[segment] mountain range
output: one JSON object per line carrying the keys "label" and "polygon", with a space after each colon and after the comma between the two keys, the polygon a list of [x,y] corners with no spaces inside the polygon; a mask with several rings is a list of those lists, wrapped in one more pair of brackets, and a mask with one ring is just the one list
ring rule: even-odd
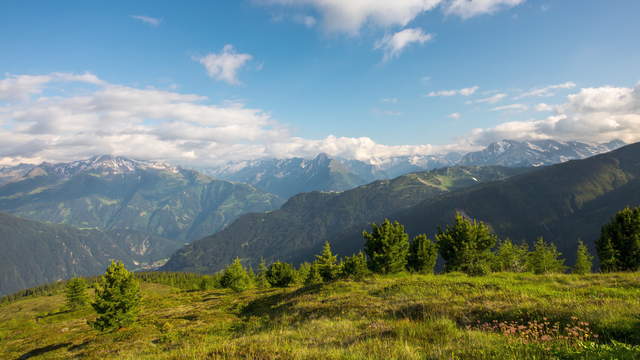
{"label": "mountain range", "polygon": [[285,199],[302,192],[318,191],[344,191],[376,180],[393,178],[409,173],[459,165],[467,166],[494,165],[513,167],[526,167],[550,165],[576,159],[581,159],[614,150],[625,144],[618,140],[603,144],[590,144],[574,141],[564,142],[552,140],[521,141],[504,140],[489,145],[483,150],[464,154],[453,152],[445,154],[402,156],[364,161],[332,158],[325,154],[320,154],[314,159],[293,158],[289,159],[269,159],[233,162],[214,168],[204,168],[199,170],[216,178],[250,184],[261,190],[275,194]]}
{"label": "mountain range", "polygon": [[390,180],[381,180],[340,193],[330,192],[318,192],[302,193],[291,198],[278,210],[267,213],[245,214],[221,232],[192,243],[177,252],[162,269],[170,271],[183,271],[206,272],[217,271],[238,257],[255,266],[261,257],[270,262],[277,260],[296,262],[307,259],[319,249],[326,240],[330,240],[351,228],[377,220],[390,213],[416,205],[425,200],[436,197],[442,194],[486,182],[505,178],[530,170],[526,168],[487,167],[454,167],[409,174]]}
{"label": "mountain range", "polygon": [[[55,164],[46,163],[26,169],[24,166],[12,172],[17,177],[0,187],[0,211],[28,219],[49,223],[64,224],[83,229],[114,230],[131,230],[184,242],[188,242],[216,232],[244,213],[269,211],[276,208],[284,202],[279,197],[259,190],[250,185],[214,179],[194,171],[158,162],[132,160],[122,157],[103,155],[86,160]],[[12,173],[5,169],[5,174]]]}
{"label": "mountain range", "polygon": [[209,272],[218,270],[236,256],[252,264],[262,257],[269,261],[278,260],[296,262],[312,260],[324,241],[328,240],[339,254],[348,255],[363,248],[361,232],[370,228],[370,222],[388,218],[402,222],[411,234],[425,233],[433,236],[438,227],[451,222],[456,211],[486,222],[501,236],[532,243],[539,235],[556,244],[571,262],[579,238],[592,248],[601,228],[616,211],[628,206],[640,206],[640,142],[605,154],[545,167],[521,169],[494,167],[480,167],[474,168],[456,167],[403,176],[390,181],[380,181],[338,194],[316,192],[298,195],[292,198],[279,210],[264,214],[251,214],[241,217],[221,232],[193,243],[180,250],[169,260],[163,269]]}
{"label": "mountain range", "polygon": [[155,261],[167,257],[182,246],[181,242],[128,230],[101,231],[97,230],[82,230],[63,225],[45,224],[0,213],[0,295],[37,285],[78,276],[92,276],[102,273],[112,259],[120,260],[130,269],[143,269],[153,267]]}

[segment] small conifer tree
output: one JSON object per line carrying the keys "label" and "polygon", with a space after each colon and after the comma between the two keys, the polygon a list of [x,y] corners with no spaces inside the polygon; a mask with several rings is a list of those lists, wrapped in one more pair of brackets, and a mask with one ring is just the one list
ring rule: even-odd
{"label": "small conifer tree", "polygon": [[258,272],[256,276],[256,285],[258,288],[265,289],[271,287],[271,285],[268,280],[267,277],[268,267],[267,269],[266,263],[264,259],[261,259],[261,260],[258,267]]}
{"label": "small conifer tree", "polygon": [[529,246],[526,242],[519,245],[514,244],[509,238],[499,242],[492,266],[492,270],[496,272],[512,272],[519,273],[526,272],[528,269]]}
{"label": "small conifer tree", "polygon": [[434,242],[429,239],[423,234],[414,238],[410,245],[408,264],[409,269],[416,272],[424,274],[433,274],[438,255],[437,246]]}
{"label": "small conifer tree", "polygon": [[95,286],[95,299],[92,306],[98,315],[97,319],[90,323],[93,327],[101,331],[106,331],[121,328],[130,324],[136,320],[137,315],[141,298],[139,285],[133,274],[127,270],[122,262],[116,262],[112,261],[105,273],[98,281]]}
{"label": "small conifer tree", "polygon": [[367,267],[367,262],[366,255],[362,252],[358,253],[346,258],[342,261],[341,268],[341,277],[351,278],[357,280],[361,280],[367,275],[369,271]]}
{"label": "small conifer tree", "polygon": [[221,287],[229,288],[237,292],[243,291],[249,288],[251,284],[251,280],[248,274],[242,264],[239,258],[236,258],[233,263],[226,268],[223,273],[221,281]]}
{"label": "small conifer tree", "polygon": [[292,265],[284,262],[277,261],[270,265],[267,272],[267,279],[272,287],[287,287],[295,281],[295,270]]}
{"label": "small conifer tree", "polygon": [[296,271],[295,283],[298,284],[303,285],[307,277],[312,266],[312,264],[308,262],[305,262],[301,263]]}
{"label": "small conifer tree", "polygon": [[338,271],[337,256],[332,253],[330,244],[327,240],[324,245],[322,253],[320,255],[316,255],[316,263],[319,272],[325,282],[333,280],[337,277]]}
{"label": "small conifer tree", "polygon": [[409,235],[404,231],[404,226],[396,221],[392,224],[387,218],[380,226],[373,222],[371,233],[364,231],[363,236],[365,239],[365,252],[367,256],[369,269],[374,272],[383,274],[400,272],[405,270],[409,249]]}
{"label": "small conifer tree", "polygon": [[436,241],[441,255],[445,262],[445,272],[457,271],[461,271],[471,275],[484,275],[490,272],[491,259],[493,258],[491,250],[495,245],[497,241],[497,237],[491,230],[489,226],[482,222],[465,218],[461,213],[456,213],[454,224],[446,227],[446,230],[440,229],[436,237]]}
{"label": "small conifer tree", "polygon": [[308,286],[318,284],[323,282],[323,279],[316,263],[312,263],[306,278],[303,285]]}
{"label": "small conifer tree", "polygon": [[579,239],[576,254],[576,261],[572,272],[575,274],[579,274],[583,275],[584,274],[591,273],[592,267],[593,256],[589,253],[588,249],[584,243]]}
{"label": "small conifer tree", "polygon": [[529,255],[530,265],[530,269],[536,274],[561,273],[565,271],[564,261],[561,257],[562,254],[556,248],[555,244],[546,243],[542,237],[539,237],[534,245],[534,249]]}
{"label": "small conifer tree", "polygon": [[600,267],[603,272],[628,271],[636,271],[640,270],[640,207],[632,208],[627,207],[615,214],[609,223],[602,227],[600,238],[596,242],[596,247],[600,262]]}
{"label": "small conifer tree", "polygon": [[66,285],[66,289],[65,293],[66,297],[66,303],[69,309],[73,311],[84,306],[88,303],[88,300],[86,292],[86,281],[82,278],[77,277],[68,281]]}

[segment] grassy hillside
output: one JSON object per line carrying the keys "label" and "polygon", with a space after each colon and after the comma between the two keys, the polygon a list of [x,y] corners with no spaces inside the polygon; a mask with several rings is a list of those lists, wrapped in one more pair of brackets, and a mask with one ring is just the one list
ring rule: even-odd
{"label": "grassy hillside", "polygon": [[[296,262],[312,258],[326,240],[330,240],[356,226],[379,220],[386,215],[448,192],[508,177],[529,170],[498,167],[454,167],[405,175],[391,180],[378,181],[341,193],[311,192],[294,196],[278,210],[261,214],[249,214],[241,217],[222,231],[188,245],[173,256],[163,269],[170,271],[214,272],[227,265],[236,257],[246,259],[246,263],[256,265],[262,256],[269,262],[277,260]],[[355,234],[361,233],[356,229]],[[343,254],[350,255],[351,251]]]}
{"label": "grassy hillside", "polygon": [[502,359],[637,359],[640,354],[640,278],[638,273],[578,276],[570,275],[536,276],[528,274],[500,274],[474,278],[459,274],[437,275],[402,275],[370,278],[361,282],[343,281],[310,287],[245,291],[238,294],[225,290],[196,291],[149,283],[143,284],[143,306],[138,324],[111,333],[101,334],[89,328],[85,320],[95,317],[89,308],[65,313],[62,294],[22,299],[0,306],[0,358],[5,359],[64,359],[73,358],[98,359]]}

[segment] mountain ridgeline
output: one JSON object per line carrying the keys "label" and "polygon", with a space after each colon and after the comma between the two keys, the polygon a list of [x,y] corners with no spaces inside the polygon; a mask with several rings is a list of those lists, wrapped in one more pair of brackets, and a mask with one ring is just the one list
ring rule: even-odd
{"label": "mountain ridgeline", "polygon": [[99,156],[87,160],[58,164],[44,164],[19,171],[17,176],[0,188],[0,211],[24,218],[43,222],[70,225],[78,228],[106,230],[130,230],[184,242],[195,240],[216,232],[244,213],[269,211],[281,205],[282,201],[279,197],[259,190],[249,185],[212,179],[195,171],[156,162],[138,161],[121,157]]}
{"label": "mountain ridgeline", "polygon": [[181,242],[128,230],[101,231],[97,230],[80,230],[69,226],[48,224],[22,219],[9,215],[0,213],[0,295],[41,284],[70,278],[76,276],[93,276],[102,272],[112,259],[120,259],[129,269],[140,269],[151,267],[154,261],[164,258],[182,246]]}
{"label": "mountain ridgeline", "polygon": [[[582,160],[575,160],[551,166],[521,170],[496,167],[452,168],[403,176],[391,181],[381,181],[339,194],[313,193],[299,195],[291,199],[279,210],[266,214],[255,214],[244,216],[217,234],[193,243],[176,253],[165,266],[166,270],[216,271],[236,257],[244,258],[252,265],[260,258],[296,262],[311,260],[322,242],[329,240],[337,252],[346,256],[363,248],[361,232],[369,229],[369,223],[386,217],[404,223],[411,234],[434,234],[438,227],[451,222],[456,211],[491,224],[499,236],[532,243],[539,235],[556,244],[571,262],[579,238],[592,248],[601,228],[616,211],[626,206],[640,205],[640,142],[609,153]],[[465,181],[474,177],[480,181],[474,187]],[[480,176],[477,172],[494,173],[490,176]]]}
{"label": "mountain ridgeline", "polygon": [[512,167],[529,167],[549,165],[563,162],[574,159],[582,159],[619,148],[625,143],[618,140],[603,144],[588,144],[575,141],[564,142],[551,140],[521,141],[504,140],[490,144],[482,150],[465,154],[454,152],[444,154],[401,156],[382,159],[370,159],[368,162],[329,157],[323,153],[312,159],[295,158],[287,159],[270,159],[234,162],[215,168],[204,168],[203,172],[217,178],[251,184],[257,188],[277,195],[283,198],[288,198],[298,193],[314,191],[344,191],[377,180],[394,178],[405,174],[459,165],[466,166],[489,166],[494,165]]}
{"label": "mountain ridgeline", "polygon": [[261,257],[271,262],[277,260],[296,262],[308,259],[317,252],[322,243],[350,230],[354,231],[364,224],[382,219],[386,215],[418,204],[422,201],[439,196],[448,192],[487,182],[503,179],[530,170],[522,168],[488,167],[453,167],[406,175],[390,180],[381,180],[342,193],[320,192],[303,193],[293,197],[278,210],[262,214],[249,214],[241,217],[222,231],[209,237],[196,241],[177,252],[163,268],[164,270],[206,272],[217,271],[232,261],[236,256],[255,266]]}

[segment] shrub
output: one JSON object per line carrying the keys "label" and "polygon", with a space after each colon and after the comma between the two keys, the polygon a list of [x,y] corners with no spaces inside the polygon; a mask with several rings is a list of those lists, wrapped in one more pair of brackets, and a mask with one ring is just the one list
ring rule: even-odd
{"label": "shrub", "polygon": [[223,273],[221,281],[221,287],[229,288],[237,292],[241,292],[249,288],[251,284],[251,280],[245,269],[241,263],[240,259],[236,258],[233,263],[226,268]]}
{"label": "shrub", "polygon": [[271,287],[271,285],[268,280],[267,277],[268,267],[267,269],[266,263],[264,259],[261,259],[261,260],[258,267],[258,272],[256,276],[256,286],[259,288],[263,289]]}
{"label": "shrub", "polygon": [[96,320],[90,323],[93,327],[101,331],[104,331],[121,328],[132,323],[136,320],[140,302],[140,292],[139,285],[133,274],[126,269],[122,262],[112,262],[105,273],[98,281],[95,286],[95,300],[92,305],[98,316]]}
{"label": "shrub", "polygon": [[341,266],[341,276],[344,277],[359,280],[363,279],[368,273],[366,258],[365,254],[360,252],[344,259]]}
{"label": "shrub", "polygon": [[267,272],[267,279],[271,286],[278,287],[286,287],[293,283],[295,279],[295,271],[292,265],[277,261],[279,262],[272,263]]}
{"label": "shrub", "polygon": [[309,271],[306,278],[305,277],[304,285],[306,286],[318,284],[323,282],[322,276],[320,274],[317,264],[313,263],[315,264],[311,264]]}
{"label": "shrub", "polygon": [[413,271],[420,273],[427,274],[433,273],[436,263],[438,253],[437,246],[434,242],[429,239],[423,234],[414,238],[410,245],[408,261],[408,268]]}

